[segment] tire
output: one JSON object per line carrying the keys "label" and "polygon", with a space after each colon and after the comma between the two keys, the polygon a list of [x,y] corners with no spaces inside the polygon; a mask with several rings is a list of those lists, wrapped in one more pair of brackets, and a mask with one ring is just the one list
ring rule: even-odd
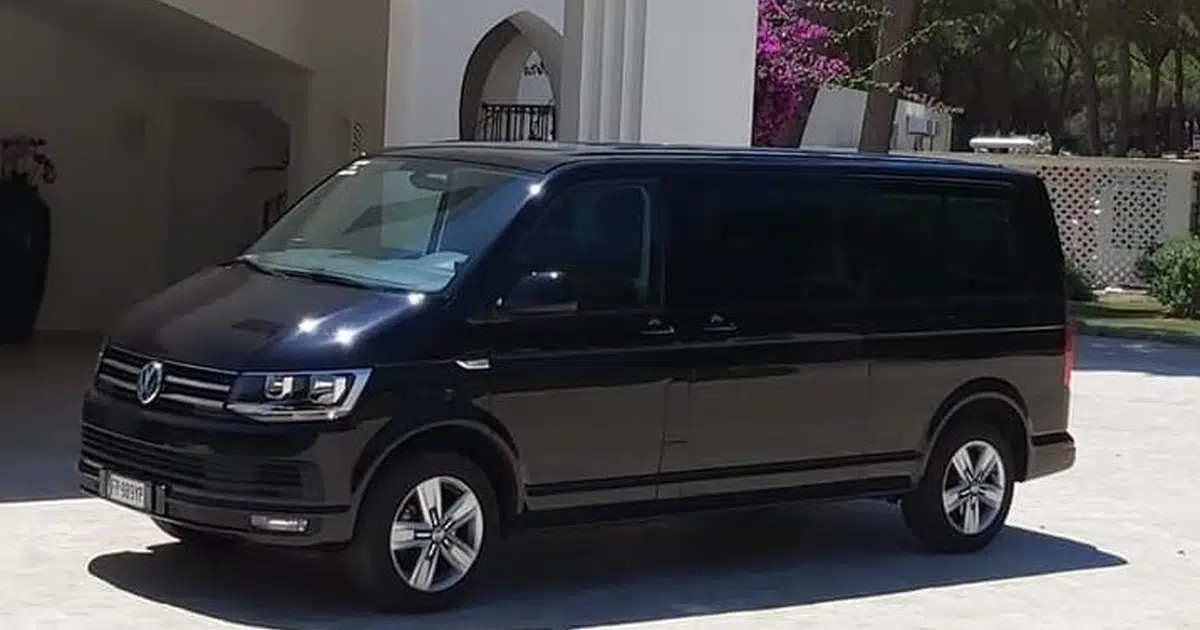
{"label": "tire", "polygon": [[[468,458],[452,453],[417,453],[400,459],[382,469],[370,485],[359,512],[354,539],[345,553],[350,576],[365,596],[384,612],[431,612],[455,606],[468,594],[483,568],[499,530],[498,507],[493,488],[486,474]],[[436,527],[443,517],[458,505],[472,505],[468,494],[474,497],[475,511],[470,518],[460,520],[459,528]],[[399,551],[393,551],[393,523],[409,525],[397,528]],[[436,494],[442,505],[439,511],[433,498]],[[426,516],[425,509],[433,507],[434,516]]]}
{"label": "tire", "polygon": [[152,519],[154,523],[161,531],[174,538],[187,547],[208,547],[226,547],[238,544],[236,539],[186,527],[181,525],[157,519]]}
{"label": "tire", "polygon": [[[1014,495],[1014,478],[1017,472],[1010,441],[1002,431],[987,423],[974,421],[950,426],[940,436],[929,459],[924,476],[913,491],[901,500],[902,513],[908,527],[919,541],[930,550],[939,553],[967,553],[977,551],[989,545],[1004,527]],[[943,501],[943,489],[960,489],[952,501],[958,505],[946,505]],[[995,461],[998,465],[986,465],[982,475],[976,470],[985,461]],[[976,477],[975,483],[962,477],[960,470]],[[977,520],[968,519],[972,506]]]}

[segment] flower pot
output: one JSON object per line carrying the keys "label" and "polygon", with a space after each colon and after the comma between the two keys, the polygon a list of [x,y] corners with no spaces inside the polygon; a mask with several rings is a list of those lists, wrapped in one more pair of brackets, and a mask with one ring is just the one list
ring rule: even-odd
{"label": "flower pot", "polygon": [[32,338],[38,313],[44,296],[49,257],[51,221],[49,208],[34,185],[22,178],[0,179],[0,296],[0,344],[24,344]]}

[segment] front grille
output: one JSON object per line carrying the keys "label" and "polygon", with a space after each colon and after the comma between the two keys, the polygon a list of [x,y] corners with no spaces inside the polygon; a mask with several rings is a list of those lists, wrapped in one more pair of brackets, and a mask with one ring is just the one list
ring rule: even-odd
{"label": "front grille", "polygon": [[319,481],[314,465],[304,462],[183,453],[164,446],[139,440],[84,423],[81,436],[81,451],[84,458],[103,468],[155,483],[164,483],[173,489],[191,489],[233,497],[303,500],[320,499]]}
{"label": "front grille", "polygon": [[[208,415],[221,414],[236,375],[232,372],[163,361],[163,381],[160,395],[147,407],[154,409],[185,414]],[[97,389],[122,400],[137,402],[136,391],[139,371],[154,359],[109,346],[105,348],[101,356],[96,376]]]}

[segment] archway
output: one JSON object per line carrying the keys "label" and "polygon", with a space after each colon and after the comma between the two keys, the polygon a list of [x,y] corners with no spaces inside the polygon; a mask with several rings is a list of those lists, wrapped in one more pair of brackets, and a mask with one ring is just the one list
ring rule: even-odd
{"label": "archway", "polygon": [[[514,140],[523,139],[552,139],[560,90],[563,35],[540,16],[528,11],[523,11],[503,20],[486,33],[476,46],[469,59],[464,74],[460,98],[460,138],[465,140],[480,139]],[[484,115],[485,105],[490,111]]]}

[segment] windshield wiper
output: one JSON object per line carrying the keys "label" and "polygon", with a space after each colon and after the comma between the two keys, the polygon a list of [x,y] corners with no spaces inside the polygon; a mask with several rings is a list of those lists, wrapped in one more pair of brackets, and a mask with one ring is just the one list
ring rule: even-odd
{"label": "windshield wiper", "polygon": [[285,269],[277,270],[277,273],[284,276],[300,278],[322,283],[334,284],[344,286],[356,288],[375,289],[375,285],[362,281],[331,273],[320,269],[308,270],[290,269]]}

